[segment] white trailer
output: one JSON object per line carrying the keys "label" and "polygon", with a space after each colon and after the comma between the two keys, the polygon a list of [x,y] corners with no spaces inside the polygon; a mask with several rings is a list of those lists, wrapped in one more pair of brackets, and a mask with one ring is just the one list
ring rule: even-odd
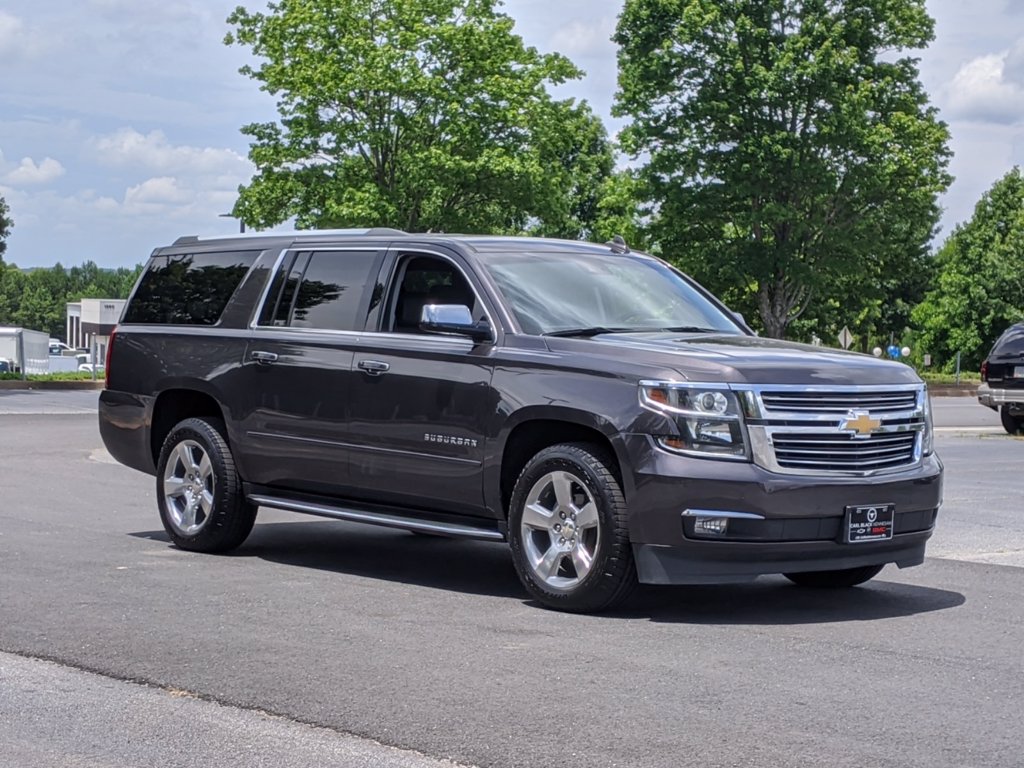
{"label": "white trailer", "polygon": [[16,371],[25,374],[45,374],[49,372],[49,333],[14,327],[0,327],[0,360],[5,360],[10,371]]}

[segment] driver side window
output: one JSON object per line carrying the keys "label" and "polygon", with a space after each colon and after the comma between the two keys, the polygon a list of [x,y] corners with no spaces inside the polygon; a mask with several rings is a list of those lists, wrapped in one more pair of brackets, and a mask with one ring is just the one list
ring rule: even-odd
{"label": "driver side window", "polygon": [[409,255],[403,257],[397,267],[388,314],[383,325],[385,331],[412,334],[424,333],[419,328],[423,307],[432,304],[451,304],[468,306],[474,318],[482,318],[483,312],[472,288],[458,268],[452,263],[442,258],[424,255]]}

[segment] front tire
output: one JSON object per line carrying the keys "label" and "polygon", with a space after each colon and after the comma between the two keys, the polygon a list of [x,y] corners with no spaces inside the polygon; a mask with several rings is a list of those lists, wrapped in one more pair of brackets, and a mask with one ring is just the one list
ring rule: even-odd
{"label": "front tire", "polygon": [[189,418],[174,426],[162,447],[157,468],[157,499],[160,516],[165,530],[175,545],[184,550],[210,553],[225,552],[238,547],[250,533],[254,524],[257,507],[245,500],[229,445],[225,439],[223,422],[212,419]]}
{"label": "front tire", "polygon": [[796,585],[822,589],[835,589],[850,588],[869,581],[883,569],[885,565],[873,565],[856,568],[828,571],[818,571],[787,573],[783,575]]}
{"label": "front tire", "polygon": [[1009,406],[1004,405],[1000,409],[1000,417],[1002,425],[1007,433],[1014,436],[1020,435],[1024,430],[1024,417],[1013,415],[1010,411]]}
{"label": "front tire", "polygon": [[628,535],[626,503],[610,456],[598,446],[585,443],[567,443],[544,448],[528,462],[516,482],[510,503],[509,536],[514,565],[521,581],[531,596],[546,607],[573,612],[594,612],[609,609],[625,600],[637,584],[637,576]]}

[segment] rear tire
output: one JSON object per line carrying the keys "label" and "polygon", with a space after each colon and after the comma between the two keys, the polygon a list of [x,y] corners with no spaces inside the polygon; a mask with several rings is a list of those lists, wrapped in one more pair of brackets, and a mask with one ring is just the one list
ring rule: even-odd
{"label": "rear tire", "polygon": [[1007,433],[1014,436],[1020,435],[1024,430],[1024,417],[1011,414],[1009,407],[1005,405],[1000,408],[1000,418],[1003,426]]}
{"label": "rear tire", "polygon": [[565,443],[543,449],[528,462],[517,480],[511,497],[509,519],[509,539],[517,575],[531,596],[546,607],[572,612],[595,612],[608,609],[624,601],[634,589],[638,581],[628,534],[626,502],[613,470],[613,459],[599,446],[586,443]]}
{"label": "rear tire", "polygon": [[215,419],[190,418],[179,423],[171,430],[162,447],[157,467],[157,499],[160,516],[165,530],[175,545],[184,550],[210,553],[225,552],[237,547],[247,538],[253,527],[258,508],[245,499],[229,445],[224,437],[224,423]]}
{"label": "rear tire", "polygon": [[878,574],[884,567],[884,565],[874,565],[855,568],[830,571],[818,571],[787,573],[783,575],[792,582],[800,586],[824,589],[838,589],[854,587],[868,581]]}

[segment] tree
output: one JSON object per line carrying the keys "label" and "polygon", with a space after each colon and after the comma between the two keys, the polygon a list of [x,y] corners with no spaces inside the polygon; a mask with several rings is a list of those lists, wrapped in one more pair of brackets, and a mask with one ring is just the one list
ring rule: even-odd
{"label": "tree", "polygon": [[7,249],[6,241],[10,234],[10,231],[13,226],[13,221],[10,217],[9,212],[9,207],[3,197],[0,195],[0,269],[4,264],[3,256]]}
{"label": "tree", "polygon": [[815,302],[827,301],[838,290],[849,291],[854,304],[886,297],[879,276],[900,276],[920,261],[938,219],[937,195],[948,187],[948,134],[919,83],[916,59],[895,54],[925,46],[933,38],[933,23],[920,0],[627,0],[616,33],[620,70],[616,114],[633,118],[622,139],[631,155],[648,157],[641,173],[653,214],[652,233],[664,252],[745,312],[756,309],[769,336],[778,337]]}
{"label": "tree", "polygon": [[294,216],[300,227],[349,226],[392,226],[414,231],[520,231],[531,228],[566,233],[587,232],[595,187],[611,169],[611,151],[602,127],[587,105],[551,99],[547,88],[582,75],[563,55],[539,53],[513,34],[513,20],[495,10],[496,0],[277,0],[262,14],[238,7],[227,21],[234,27],[224,42],[248,47],[261,63],[240,70],[278,98],[279,122],[247,124],[241,131],[253,139],[249,155],[258,172],[250,184],[242,187],[234,213],[252,226],[271,226]]}
{"label": "tree", "polygon": [[934,287],[914,310],[913,319],[920,331],[916,344],[921,351],[932,354],[936,364],[947,370],[952,370],[958,352],[962,353],[962,367],[976,370],[999,335],[1012,323],[1024,320],[1024,210],[1024,178],[1019,168],[1014,168],[985,193],[975,208],[973,218],[957,228],[942,246],[936,258],[938,275]]}
{"label": "tree", "polygon": [[134,268],[102,269],[89,260],[82,265],[66,269],[59,263],[51,268],[40,268],[24,271],[12,264],[8,265],[0,262],[0,325],[15,325],[48,332],[53,338],[64,338],[67,302],[75,302],[83,298],[127,298],[142,269],[141,265]]}

